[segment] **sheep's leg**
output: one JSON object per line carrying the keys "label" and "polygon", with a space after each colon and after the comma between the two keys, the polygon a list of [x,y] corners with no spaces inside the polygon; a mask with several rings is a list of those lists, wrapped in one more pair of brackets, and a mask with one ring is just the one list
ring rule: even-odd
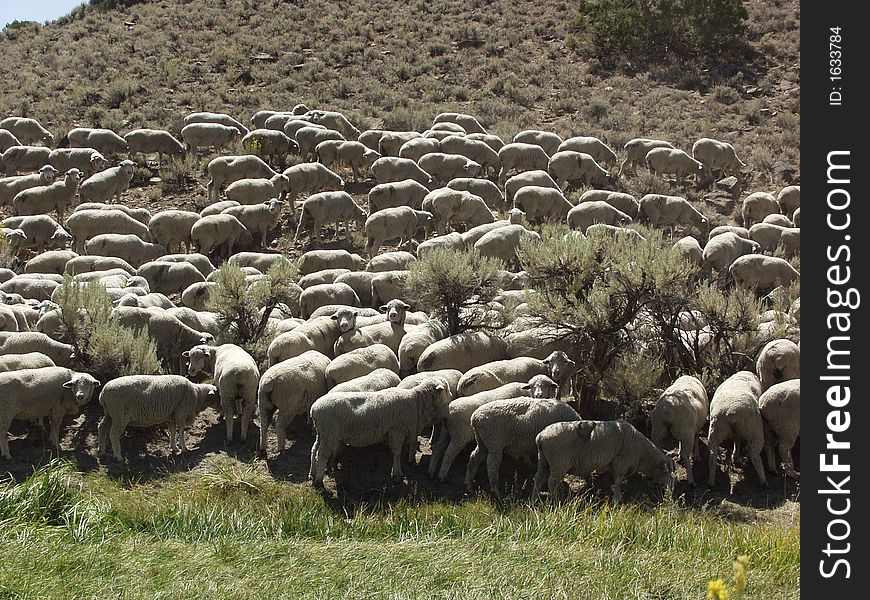
{"label": "sheep's leg", "polygon": [[416,464],[417,441],[418,443],[417,436],[413,434],[409,434],[406,439],[407,444],[408,448],[408,462],[413,465]]}
{"label": "sheep's leg", "polygon": [[778,447],[780,458],[785,473],[795,479],[800,479],[799,473],[794,470],[793,461],[791,454],[791,452],[794,442],[789,443],[789,441],[780,439]]}
{"label": "sheep's leg", "polygon": [[103,455],[106,451],[106,444],[111,423],[111,419],[106,414],[100,419],[97,430],[98,450],[98,455]]}
{"label": "sheep's leg", "polygon": [[226,429],[226,443],[232,443],[233,436],[234,418],[235,417],[230,398],[225,400],[222,400],[222,411],[225,417]]}
{"label": "sheep's leg", "polygon": [[486,458],[487,454],[487,450],[479,442],[470,455],[465,477],[465,485],[467,490],[471,492],[474,479],[480,467]]}
{"label": "sheep's leg", "polygon": [[[259,410],[260,437],[259,438],[259,450],[265,452],[267,447],[267,439],[268,427],[271,417],[271,411],[270,411],[264,407]],[[283,449],[279,444],[279,452]],[[277,418],[276,420],[276,428],[277,426]]]}
{"label": "sheep's leg", "polygon": [[764,449],[769,469],[773,474],[777,474],[778,472],[776,461],[774,455],[773,445],[770,441],[766,440],[765,442]]}
{"label": "sheep's leg", "polygon": [[[256,398],[248,397],[243,404],[243,406],[240,417],[241,421],[240,423],[241,429],[241,439],[243,443],[247,441],[247,434],[253,418],[253,414],[256,406]],[[257,391],[254,390],[254,397]]]}
{"label": "sheep's leg", "polygon": [[308,477],[313,481],[315,474],[315,466],[318,454],[320,443],[320,436],[316,434],[315,440],[311,448],[310,465]]}
{"label": "sheep's leg", "polygon": [[120,438],[123,435],[126,425],[113,420],[110,429],[109,434],[113,450],[114,459],[119,462],[123,462],[123,458],[121,453]]}
{"label": "sheep's leg", "polygon": [[186,422],[183,420],[178,423],[178,433],[181,451],[186,453],[187,449],[185,438],[185,430]]}
{"label": "sheep's leg", "polygon": [[326,443],[318,437],[319,442],[316,446],[316,453],[315,460],[311,462],[314,473],[313,480],[315,486],[322,488],[326,467],[330,459],[335,453],[334,443]]}
{"label": "sheep's leg", "polygon": [[438,438],[435,443],[431,445],[431,454],[429,463],[428,474],[430,478],[434,479],[436,475],[438,465],[442,458],[446,458],[445,451],[448,447],[449,438],[446,434],[442,434]]}
{"label": "sheep's leg", "polygon": [[169,426],[168,428],[169,432],[170,446],[170,451],[173,455],[178,452],[177,442],[176,432],[177,434],[177,426],[174,419],[169,422]]}
{"label": "sheep's leg", "polygon": [[761,459],[761,447],[756,448],[752,447],[750,449],[750,460],[757,474],[762,485],[766,487],[768,484]]}
{"label": "sheep's leg", "polygon": [[289,426],[290,418],[285,414],[280,411],[279,412],[275,420],[275,424],[279,453],[284,451],[286,444],[287,427]]}
{"label": "sheep's leg", "polygon": [[6,423],[0,423],[0,453],[3,457],[7,459],[11,459],[9,448],[8,437],[8,431],[9,425]]}
{"label": "sheep's leg", "polygon": [[550,474],[549,464],[539,449],[538,454],[538,463],[536,472],[534,478],[534,496],[540,495],[544,485],[545,480],[547,480]]}
{"label": "sheep's leg", "polygon": [[50,442],[53,448],[59,451],[60,450],[59,441],[60,430],[64,413],[62,409],[53,411],[51,416]]}
{"label": "sheep's leg", "polygon": [[708,448],[710,452],[708,459],[709,474],[708,479],[708,483],[709,487],[713,487],[715,484],[715,478],[717,467],[717,458],[719,446],[721,442],[718,435],[712,432],[708,439]]}
{"label": "sheep's leg", "polygon": [[344,221],[345,239],[349,242],[351,233],[350,226],[349,227],[350,221],[345,220],[347,221]]}
{"label": "sheep's leg", "polygon": [[501,493],[499,487],[499,470],[502,460],[502,449],[490,450],[487,456],[487,473],[491,488],[494,494],[497,498],[501,498]]}
{"label": "sheep's leg", "polygon": [[613,493],[613,501],[615,507],[621,503],[622,496],[622,492],[621,488],[623,480],[623,475],[614,473],[614,481],[612,489]]}
{"label": "sheep's leg", "polygon": [[680,440],[680,456],[687,473],[687,480],[689,484],[693,486],[695,485],[692,459],[692,449],[693,444],[684,440]]}
{"label": "sheep's leg", "polygon": [[403,475],[401,465],[401,459],[402,447],[406,437],[400,432],[391,431],[388,436],[388,444],[392,453],[393,459],[391,473],[391,477],[392,481],[398,483],[402,481]]}

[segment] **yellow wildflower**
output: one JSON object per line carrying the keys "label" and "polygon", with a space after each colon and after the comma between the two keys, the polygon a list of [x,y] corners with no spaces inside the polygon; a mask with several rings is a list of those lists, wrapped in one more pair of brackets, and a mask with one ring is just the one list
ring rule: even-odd
{"label": "yellow wildflower", "polygon": [[724,581],[720,578],[718,579],[708,581],[707,598],[709,600],[727,600],[729,595],[727,587]]}
{"label": "yellow wildflower", "polygon": [[735,582],[734,591],[737,596],[741,598],[747,584],[747,577],[745,571],[749,561],[749,557],[745,555],[737,556],[737,560],[733,563],[734,577]]}

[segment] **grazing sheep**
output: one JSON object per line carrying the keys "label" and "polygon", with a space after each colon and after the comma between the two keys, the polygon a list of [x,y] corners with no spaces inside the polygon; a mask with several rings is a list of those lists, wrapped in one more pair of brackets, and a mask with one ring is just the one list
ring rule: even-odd
{"label": "grazing sheep", "polygon": [[315,147],[315,152],[319,161],[328,167],[334,162],[348,166],[352,169],[354,181],[358,181],[362,177],[361,170],[370,169],[374,162],[381,157],[379,152],[369,149],[359,141],[326,140]]}
{"label": "grazing sheep", "polygon": [[170,133],[164,130],[143,128],[132,130],[123,136],[128,146],[131,155],[141,154],[145,155],[152,154],[158,154],[158,165],[163,165],[163,154],[173,157],[183,157],[185,153],[185,147]]}
{"label": "grazing sheep", "polygon": [[284,255],[276,253],[250,252],[239,252],[232,255],[228,262],[243,268],[247,267],[251,267],[262,273],[267,273],[277,262],[285,266],[290,266],[290,261]]}
{"label": "grazing sheep", "polygon": [[384,305],[390,301],[397,298],[407,302],[409,300],[405,287],[405,283],[410,271],[406,270],[401,270],[397,271],[388,271],[375,274],[371,281],[372,293],[372,306],[377,307]]}
{"label": "grazing sheep", "polygon": [[588,184],[602,186],[610,182],[611,178],[610,174],[597,163],[591,155],[585,153],[570,151],[561,151],[553,154],[548,163],[547,170],[560,189],[577,188]]}
{"label": "grazing sheep", "polygon": [[444,138],[440,143],[440,151],[444,153],[463,156],[480,165],[482,169],[480,175],[485,175],[489,173],[497,174],[501,167],[501,162],[497,152],[484,141],[471,139],[464,136],[452,135]]}
{"label": "grazing sheep", "polygon": [[360,301],[361,306],[372,306],[372,287],[371,283],[377,272],[355,271],[351,271],[336,278],[333,283],[343,283],[351,287],[357,295]]}
{"label": "grazing sheep", "polygon": [[249,130],[237,120],[228,115],[223,113],[203,112],[193,112],[184,117],[183,124],[185,126],[192,124],[202,123],[211,124],[220,124],[235,128],[240,135],[246,135]]}
{"label": "grazing sheep", "polygon": [[532,457],[536,453],[535,438],[546,426],[558,422],[579,420],[579,416],[570,406],[559,400],[535,398],[512,398],[489,402],[476,409],[471,415],[471,424],[474,431],[476,446],[469,459],[465,477],[466,488],[471,491],[474,479],[482,463],[486,461],[490,486],[496,497],[501,497],[501,491],[499,487],[499,470],[503,454],[519,459]]}
{"label": "grazing sheep", "polygon": [[544,221],[555,222],[564,222],[573,206],[565,197],[560,190],[542,186],[524,186],[518,190],[514,196],[513,203],[514,207],[524,211],[527,219],[531,223],[539,223]]}
{"label": "grazing sheep", "polygon": [[[778,194],[776,198],[778,204],[785,215],[789,216],[793,216],[800,207],[800,185],[785,186]],[[799,226],[796,222],[794,226]]]}
{"label": "grazing sheep", "polygon": [[464,177],[454,179],[447,183],[446,187],[455,190],[469,192],[482,198],[488,207],[493,210],[503,209],[504,205],[503,196],[497,185],[491,181],[484,179]]}
{"label": "grazing sheep", "polygon": [[491,134],[479,133],[468,133],[466,136],[467,139],[482,141],[488,145],[489,145],[497,154],[501,148],[504,147],[505,143],[499,136]]}
{"label": "grazing sheep", "polygon": [[231,207],[241,205],[239,202],[231,200],[227,200],[223,201],[219,201],[207,206],[199,213],[200,217],[204,217],[218,215],[224,210]]}
{"label": "grazing sheep", "polygon": [[436,232],[440,235],[444,233],[448,226],[463,223],[470,227],[493,222],[497,220],[483,199],[469,192],[455,190],[448,188],[439,188],[429,193],[423,201],[422,206],[423,210],[429,212],[433,215]]}
{"label": "grazing sheep", "polygon": [[704,174],[704,165],[681,150],[672,148],[654,148],[648,152],[645,159],[650,173],[663,178],[668,174],[674,174],[678,185],[682,185],[683,177],[695,176],[699,182]]}
{"label": "grazing sheep", "polygon": [[[310,119],[302,114],[295,114],[292,112],[280,112],[272,115],[265,119],[262,128],[272,130],[283,131],[289,138],[293,139],[295,135],[295,131],[304,126],[315,126],[325,128],[324,126],[311,123]],[[299,123],[298,127],[288,130],[288,126],[292,123]]]}
{"label": "grazing sheep", "polygon": [[76,168],[86,174],[90,175],[108,168],[109,163],[100,152],[92,148],[60,148],[52,151],[49,156],[49,164],[55,168],[57,172],[65,172],[72,168]]}
{"label": "grazing sheep", "polygon": [[44,165],[34,174],[22,176],[7,177],[0,179],[0,205],[9,205],[17,194],[26,189],[41,186],[48,186],[54,183],[58,170],[50,165]]}
{"label": "grazing sheep", "polygon": [[135,275],[135,268],[126,261],[116,257],[92,256],[77,256],[66,263],[65,272],[73,275],[77,275],[83,273],[108,270],[117,268],[125,271],[131,275]]}
{"label": "grazing sheep", "polygon": [[0,121],[0,129],[8,131],[19,141],[19,144],[31,144],[36,142],[40,142],[45,146],[51,146],[54,142],[54,135],[45,128],[35,119],[23,117],[8,117]]}
{"label": "grazing sheep", "polygon": [[440,322],[435,320],[430,320],[425,323],[409,330],[403,337],[398,349],[398,355],[400,366],[400,376],[405,377],[417,371],[417,365],[421,354],[434,343],[447,337],[446,327]]}
{"label": "grazing sheep", "polygon": [[16,419],[40,419],[47,416],[51,419],[50,442],[54,448],[59,448],[59,436],[63,417],[67,414],[76,414],[91,398],[95,389],[101,383],[89,374],[76,372],[63,367],[48,366],[39,368],[0,373],[0,452],[6,459],[11,459],[7,434],[12,421]]}
{"label": "grazing sheep", "polygon": [[21,216],[43,214],[48,214],[56,210],[58,217],[58,221],[63,221],[66,209],[73,204],[81,182],[82,174],[78,169],[71,169],[65,173],[63,181],[58,181],[46,186],[33,187],[19,192],[13,199],[12,203],[16,214]]}
{"label": "grazing sheep", "polygon": [[712,239],[712,238],[725,233],[732,233],[744,239],[750,239],[748,229],[743,227],[726,225],[727,226],[717,226],[711,230],[708,236],[708,240]]}
{"label": "grazing sheep", "polygon": [[378,129],[371,129],[363,131],[358,137],[357,140],[362,143],[368,148],[379,152],[381,138],[387,133],[391,133],[384,130]]}
{"label": "grazing sheep", "polygon": [[281,362],[267,369],[260,379],[257,394],[257,405],[259,414],[260,430],[259,450],[266,452],[268,424],[274,415],[278,452],[282,453],[285,449],[287,428],[296,416],[303,414],[307,415],[314,401],[327,393],[325,373],[330,363],[330,358],[312,349],[299,356]]}
{"label": "grazing sheep", "polygon": [[[66,367],[70,365],[74,352],[74,346],[58,342],[41,332],[29,331],[20,331],[18,332],[0,332],[0,356],[15,354],[24,354],[32,352],[38,352],[46,355],[57,365]],[[37,321],[34,319],[34,326]]]}
{"label": "grazing sheep", "polygon": [[181,128],[180,134],[185,144],[186,151],[196,159],[198,148],[214,148],[215,152],[219,153],[241,135],[237,128],[217,123],[192,123]]}
{"label": "grazing sheep", "polygon": [[616,153],[598,138],[586,136],[577,136],[565,140],[557,147],[557,152],[568,151],[573,151],[588,154],[592,156],[595,162],[609,168],[616,165],[617,157]]}
{"label": "grazing sheep", "polygon": [[433,120],[433,125],[440,123],[454,123],[462,127],[469,134],[473,133],[486,134],[486,131],[475,117],[469,114],[450,112],[444,112],[438,114]]}
{"label": "grazing sheep", "polygon": [[646,240],[641,234],[633,229],[601,223],[597,223],[587,227],[584,234],[588,237],[592,237],[598,235],[604,235],[633,243]]}
{"label": "grazing sheep", "polygon": [[192,383],[181,375],[134,375],[120,377],[107,383],[98,398],[104,413],[97,428],[98,454],[106,453],[107,438],[111,440],[114,458],[118,461],[123,461],[120,444],[120,439],[128,426],[144,428],[169,423],[170,450],[173,454],[180,448],[182,452],[187,450],[184,434],[184,430],[202,410],[217,403],[217,388],[213,385]]}
{"label": "grazing sheep", "polygon": [[256,129],[246,134],[241,140],[242,146],[245,150],[253,153],[259,156],[265,156],[283,162],[285,158],[289,153],[297,148],[297,144],[281,131],[266,129]]}
{"label": "grazing sheep", "polygon": [[396,387],[400,384],[399,376],[392,370],[384,368],[379,368],[366,375],[361,376],[339,384],[329,390],[330,393],[349,392],[373,392]]}
{"label": "grazing sheep", "polygon": [[800,230],[799,226],[794,228],[787,228],[782,231],[780,239],[780,244],[783,249],[784,255],[786,258],[790,258],[800,254]]}
{"label": "grazing sheep", "polygon": [[541,241],[540,235],[536,232],[526,229],[523,225],[510,224],[495,229],[483,235],[474,245],[474,249],[478,251],[482,257],[491,257],[499,259],[507,266],[515,269],[519,263],[517,252],[522,240]]}
{"label": "grazing sheep", "polygon": [[241,205],[250,205],[263,203],[275,198],[283,200],[291,188],[289,180],[284,174],[277,174],[269,179],[260,178],[246,179],[240,179],[228,185],[225,191],[227,199],[234,201]]}
{"label": "grazing sheep", "polygon": [[357,139],[361,133],[342,113],[334,111],[318,110],[310,110],[304,113],[304,116],[310,119],[312,123],[316,123],[338,132],[349,139]]}
{"label": "grazing sheep", "polygon": [[418,258],[421,259],[430,251],[437,248],[450,249],[461,251],[465,249],[466,245],[462,234],[457,232],[453,232],[448,234],[431,238],[422,242],[418,245],[416,250]]}
{"label": "grazing sheep", "polygon": [[11,147],[15,146],[19,146],[23,145],[19,139],[10,131],[6,129],[0,128],[0,154],[1,154]]}
{"label": "grazing sheep", "polygon": [[540,145],[534,144],[512,142],[504,146],[497,152],[501,165],[498,176],[498,186],[505,187],[508,173],[515,170],[521,173],[531,171],[546,171],[550,160],[549,156]]}
{"label": "grazing sheep", "polygon": [[536,375],[544,375],[548,373],[548,368],[544,361],[534,358],[522,357],[511,359],[495,361],[473,368],[465,372],[458,383],[457,396],[470,396],[479,392],[490,390],[514,382],[526,382]]}
{"label": "grazing sheep", "polygon": [[[57,221],[47,215],[33,215],[29,216],[11,217],[2,220],[2,227],[22,231],[26,238],[18,243],[21,248],[33,248],[37,253],[41,253],[48,247],[64,248],[72,238]],[[14,237],[7,232],[6,240],[14,244]]]}
{"label": "grazing sheep", "polygon": [[300,257],[299,264],[299,274],[304,276],[319,271],[327,269],[345,268],[355,272],[365,267],[366,261],[360,255],[351,253],[346,250],[313,250],[305,253]]}
{"label": "grazing sheep", "polygon": [[373,187],[368,193],[369,207],[369,215],[383,209],[404,206],[419,210],[425,197],[429,192],[428,188],[413,179],[392,182],[379,184]]}
{"label": "grazing sheep", "polygon": [[74,128],[69,131],[60,144],[61,148],[65,146],[72,148],[92,148],[105,155],[113,155],[128,152],[128,145],[124,138],[109,129],[99,128]]}
{"label": "grazing sheep", "polygon": [[405,142],[401,147],[398,154],[399,158],[409,159],[417,162],[423,156],[428,153],[441,152],[441,146],[440,140],[428,137],[417,137]]}
{"label": "grazing sheep", "polygon": [[205,278],[195,266],[186,262],[165,262],[159,260],[145,263],[137,269],[137,274],[146,280],[151,291],[155,293],[168,294],[180,294],[191,285],[195,283],[204,282]]}
{"label": "grazing sheep", "polygon": [[378,159],[372,164],[371,169],[372,173],[379,184],[402,181],[409,179],[413,180],[425,186],[431,186],[434,182],[433,177],[418,166],[416,162],[412,160],[388,155],[382,152],[382,157]]}
{"label": "grazing sheep", "polygon": [[764,218],[771,214],[775,214],[780,213],[780,206],[772,194],[764,192],[755,192],[747,196],[743,201],[741,210],[743,219],[743,226],[749,228],[754,223],[762,222]]}
{"label": "grazing sheep", "polygon": [[200,220],[200,214],[191,211],[177,210],[166,210],[156,213],[148,222],[147,229],[153,240],[165,247],[169,252],[176,243],[179,249],[183,246],[185,251],[189,252],[192,244],[191,235],[191,230],[194,224]]}
{"label": "grazing sheep", "polygon": [[66,264],[74,258],[78,257],[78,254],[70,250],[52,250],[54,251],[42,252],[25,263],[24,268],[24,273],[53,273],[61,275],[65,272]]}
{"label": "grazing sheep", "polygon": [[119,210],[131,217],[147,225],[152,215],[147,209],[141,208],[130,208],[122,204],[110,204],[98,202],[84,202],[77,205],[74,211],[85,210]]}
{"label": "grazing sheep", "polygon": [[800,278],[800,273],[785,260],[781,258],[756,254],[751,254],[737,257],[729,267],[729,271],[737,284],[747,287],[763,290],[772,288],[778,285],[786,286]]}
{"label": "grazing sheep", "polygon": [[736,259],[744,255],[760,252],[760,245],[756,242],[732,232],[724,232],[720,235],[711,236],[703,250],[703,268],[710,274],[714,269],[717,273],[729,268]]}
{"label": "grazing sheep", "polygon": [[366,251],[370,256],[376,255],[381,245],[390,240],[399,239],[398,247],[414,238],[419,230],[422,229],[426,238],[430,234],[434,225],[432,213],[424,211],[415,210],[409,207],[388,208],[375,212],[365,220],[364,227],[367,238]]}
{"label": "grazing sheep", "polygon": [[338,384],[342,383],[369,373],[378,368],[387,368],[398,374],[399,368],[398,360],[394,351],[384,344],[374,344],[370,346],[355,349],[340,355],[331,361],[325,372],[327,387],[331,388]]}
{"label": "grazing sheep", "polygon": [[121,258],[136,269],[146,262],[154,260],[166,254],[166,248],[159,244],[145,242],[139,237],[133,234],[116,234],[112,233],[96,235],[85,243],[86,254],[93,255]]}
{"label": "grazing sheep", "polygon": [[253,238],[259,237],[260,245],[264,247],[267,245],[267,235],[277,227],[281,217],[281,210],[282,202],[274,198],[260,204],[226,208],[221,214],[233,215],[244,225]]}
{"label": "grazing sheep", "polygon": [[697,239],[691,236],[685,236],[674,243],[673,245],[688,262],[694,266],[701,267],[704,261],[703,251]]}
{"label": "grazing sheep", "polygon": [[219,214],[200,218],[191,228],[190,237],[196,251],[208,255],[214,254],[227,259],[233,255],[233,248],[249,248],[252,244],[252,236],[241,222],[235,216],[228,214]]}
{"label": "grazing sheep", "polygon": [[583,193],[579,199],[578,204],[594,201],[601,201],[606,202],[615,208],[630,216],[632,219],[636,219],[638,215],[640,207],[639,202],[630,194],[605,190],[591,189]]}
{"label": "grazing sheep", "polygon": [[359,306],[360,302],[358,297],[351,287],[346,284],[340,283],[332,283],[311,286],[303,291],[299,299],[301,315],[302,319],[308,319],[317,308],[331,304],[353,306]]}
{"label": "grazing sheep", "polygon": [[556,153],[559,147],[563,142],[562,138],[555,133],[538,130],[525,130],[517,133],[512,140],[512,143],[520,143],[531,144],[539,146],[545,151],[549,157]]}
{"label": "grazing sheep", "polygon": [[504,206],[505,210],[510,209],[513,205],[516,192],[523,187],[528,186],[543,186],[562,191],[558,185],[548,173],[544,170],[530,170],[511,177],[504,183]]}
{"label": "grazing sheep", "polygon": [[664,227],[669,225],[672,229],[679,224],[697,228],[704,237],[708,235],[710,227],[709,219],[691,205],[685,198],[660,194],[647,194],[640,199],[640,210],[650,222],[654,226]]}
{"label": "grazing sheep", "polygon": [[329,191],[318,193],[308,197],[303,203],[294,240],[296,242],[304,229],[309,223],[317,242],[322,242],[321,227],[335,222],[337,239],[340,223],[344,223],[346,240],[350,240],[350,230],[349,223],[353,222],[363,226],[366,218],[366,211],[355,203],[351,195],[343,191]]}
{"label": "grazing sheep", "polygon": [[30,353],[6,355],[0,356],[0,373],[15,371],[44,368],[56,366],[52,360],[47,356],[39,352],[28,352]]}
{"label": "grazing sheep", "polygon": [[74,240],[73,248],[78,252],[83,252],[87,241],[97,235],[108,233],[127,234],[133,234],[145,240],[149,239],[149,227],[121,211],[109,209],[110,210],[90,210],[76,211],[66,220],[65,225],[72,235]]}
{"label": "grazing sheep", "polygon": [[0,284],[0,290],[8,294],[16,294],[20,295],[27,300],[34,300],[38,302],[51,299],[54,293],[62,281],[60,276],[48,274],[22,274],[14,277]]}
{"label": "grazing sheep", "polygon": [[621,503],[622,493],[621,487],[624,478],[638,472],[647,476],[663,487],[666,495],[672,490],[675,480],[675,463],[627,421],[581,421],[555,423],[544,428],[537,436],[535,442],[538,449],[538,467],[535,477],[535,492],[540,493],[546,479],[551,496],[556,496],[565,475],[571,472],[585,478],[595,472],[610,472],[613,476],[613,501],[615,505]]}
{"label": "grazing sheep", "polygon": [[[518,224],[505,220],[499,220],[488,223],[485,223],[471,228],[461,234],[463,246],[466,247],[472,247],[485,235],[497,229],[513,224]],[[518,209],[511,209],[521,213]]]}
{"label": "grazing sheep", "polygon": [[407,142],[415,138],[422,137],[421,133],[414,131],[383,131],[378,142],[378,147],[373,149],[377,149],[383,157],[397,157],[402,146]]}
{"label": "grazing sheep", "polygon": [[314,318],[285,333],[276,336],[270,344],[267,352],[268,358],[268,366],[272,366],[284,360],[298,356],[309,350],[316,350],[330,357],[334,356],[333,352],[334,344],[341,334],[354,328],[357,311],[350,308],[341,308],[331,316]]}
{"label": "grazing sheep", "polygon": [[409,268],[410,263],[416,262],[417,258],[412,253],[404,251],[388,252],[374,257],[366,264],[366,271],[374,273],[396,270],[405,270]]}
{"label": "grazing sheep", "polygon": [[760,352],[756,363],[756,367],[761,384],[761,390],[765,391],[775,384],[788,380],[800,378],[800,347],[790,340],[782,338],[768,342]]}
{"label": "grazing sheep", "polygon": [[431,152],[421,157],[417,162],[419,168],[426,172],[436,181],[445,184],[451,180],[460,177],[477,177],[481,171],[481,165],[475,161],[461,155],[449,154],[441,152]]}
{"label": "grazing sheep", "polygon": [[2,165],[6,176],[10,176],[20,172],[29,172],[36,171],[49,163],[50,149],[42,146],[13,146],[4,151],[0,158],[0,165]]}
{"label": "grazing sheep", "polygon": [[625,144],[626,157],[620,166],[618,177],[621,177],[627,166],[636,176],[636,170],[637,166],[640,162],[645,161],[647,153],[651,150],[657,148],[673,148],[672,144],[665,141],[646,138],[635,138]]}
{"label": "grazing sheep", "polygon": [[412,453],[416,453],[417,437],[421,430],[438,422],[444,417],[450,399],[447,381],[434,376],[409,390],[396,388],[374,392],[364,392],[329,394],[317,400],[312,406],[310,412],[317,434],[312,450],[311,468],[309,474],[315,486],[322,486],[327,465],[343,444],[359,447],[366,446],[386,440],[393,455],[391,477],[393,481],[402,481],[401,453],[406,444]]}
{"label": "grazing sheep", "polygon": [[351,272],[347,269],[331,269],[327,270],[321,271],[304,276],[298,281],[299,286],[304,290],[315,285],[328,284],[334,283],[337,278],[342,275]]}
{"label": "grazing sheep", "polygon": [[783,233],[786,229],[786,227],[763,222],[753,224],[749,229],[750,240],[751,239],[759,244],[761,252],[773,252],[780,244],[781,238]]}
{"label": "grazing sheep", "polygon": [[198,345],[181,354],[189,361],[188,374],[195,377],[199,372],[211,372],[220,397],[221,409],[226,421],[226,443],[232,443],[234,416],[240,417],[241,435],[242,444],[246,441],[249,426],[257,405],[257,393],[260,375],[255,361],[245,350],[233,344],[225,344],[218,346]]}
{"label": "grazing sheep", "polygon": [[701,138],[692,145],[692,156],[703,165],[705,177],[709,179],[717,172],[718,176],[724,176],[728,174],[738,175],[748,166],[738,158],[732,145],[728,143],[719,141],[709,138]]}
{"label": "grazing sheep", "polygon": [[475,367],[497,360],[506,360],[506,343],[502,338],[481,332],[467,332],[454,335],[434,342],[419,355],[417,366],[417,371],[430,371],[451,368],[456,369],[464,373]]}
{"label": "grazing sheep", "polygon": [[790,219],[786,215],[776,213],[778,214],[772,214],[767,216],[763,219],[762,223],[770,224],[788,228],[795,226]]}
{"label": "grazing sheep", "polygon": [[303,159],[313,161],[317,158],[315,150],[317,145],[328,140],[334,140],[345,141],[345,137],[337,131],[319,127],[305,126],[298,129],[295,134],[295,140],[299,147],[299,152]]}
{"label": "grazing sheep", "polygon": [[206,305],[210,297],[210,292],[217,284],[213,282],[201,282],[192,284],[182,291],[181,298],[182,305],[197,311],[205,310]]}
{"label": "grazing sheep", "polygon": [[207,166],[210,179],[207,185],[209,199],[217,202],[222,186],[242,179],[259,178],[271,178],[278,174],[258,156],[249,155],[242,156],[222,156],[212,159]]}
{"label": "grazing sheep", "polygon": [[632,218],[628,215],[620,211],[604,201],[589,201],[577,205],[570,209],[566,218],[568,226],[573,230],[585,231],[590,226],[597,223],[619,226],[632,223]]}
{"label": "grazing sheep", "polygon": [[698,436],[706,422],[709,410],[709,403],[706,391],[701,381],[694,376],[681,376],[662,393],[651,413],[651,440],[657,446],[662,448],[667,436],[679,442],[681,459],[686,470],[689,484],[695,485],[692,459],[699,456]]}
{"label": "grazing sheep", "polygon": [[264,128],[266,120],[270,117],[276,115],[292,115],[292,113],[284,111],[262,110],[258,110],[251,118],[251,122],[255,129],[259,129]]}
{"label": "grazing sheep", "polygon": [[784,466],[785,473],[799,480],[799,475],[794,469],[792,457],[792,449],[796,440],[800,433],[800,379],[792,379],[771,386],[758,398],[758,405],[765,427],[765,448],[769,468],[773,473],[777,473],[777,465],[774,457],[773,446],[777,445],[780,461]]}

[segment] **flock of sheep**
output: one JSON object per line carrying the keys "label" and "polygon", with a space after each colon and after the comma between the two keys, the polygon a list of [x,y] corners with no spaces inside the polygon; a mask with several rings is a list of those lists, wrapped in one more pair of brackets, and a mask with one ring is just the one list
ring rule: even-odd
{"label": "flock of sheep", "polygon": [[[690,484],[701,433],[708,422],[709,484],[714,485],[719,445],[734,441],[727,463],[739,459],[741,442],[762,484],[767,483],[760,455],[765,448],[771,472],[781,464],[795,478],[790,452],[799,432],[799,346],[788,339],[771,339],[757,358],[757,372],[739,371],[717,386],[711,400],[699,379],[684,375],[664,391],[651,414],[651,440],[625,421],[584,421],[566,400],[574,391],[578,358],[545,336],[522,302],[526,292],[516,253],[522,239],[541,237],[531,226],[566,222],[576,236],[609,235],[632,245],[642,234],[627,226],[637,219],[685,235],[673,243],[708,278],[729,272],[736,284],[766,290],[790,284],[800,276],[787,260],[770,254],[780,247],[788,258],[799,253],[800,187],[748,194],[742,201],[743,224],[712,228],[705,213],[684,197],[652,194],[640,198],[607,189],[645,163],[656,175],[707,182],[727,174],[743,178],[747,169],[730,144],[703,137],[687,153],[662,140],[639,138],[627,142],[623,162],[601,139],[523,130],[508,143],[486,132],[474,116],[442,112],[427,131],[357,130],[342,113],[298,106],[288,112],[260,111],[252,116],[253,131],[224,113],[193,113],[185,117],[179,140],[168,131],[141,128],[121,136],[107,129],[72,128],[60,141],[33,119],[12,117],[0,121],[0,203],[15,214],[2,222],[5,239],[17,260],[0,271],[0,452],[10,459],[8,432],[12,420],[50,420],[50,443],[59,446],[61,421],[97,395],[104,414],[97,429],[100,455],[110,442],[115,459],[122,460],[121,437],[129,427],[169,426],[171,451],[186,450],[185,427],[209,405],[225,416],[227,442],[233,442],[236,419],[243,442],[256,414],[259,419],[259,448],[266,452],[268,427],[274,422],[279,453],[285,451],[287,426],[297,416],[308,415],[316,433],[308,476],[319,486],[342,447],[387,443],[393,455],[392,478],[401,481],[403,457],[415,463],[420,434],[432,431],[429,475],[445,481],[456,458],[473,443],[464,482],[470,489],[484,462],[492,491],[498,495],[501,457],[538,460],[534,487],[557,495],[566,473],[612,472],[614,500],[619,502],[623,478],[640,472],[670,490],[677,477],[673,458],[661,449],[675,439]],[[319,244],[328,225],[348,237],[355,226],[365,233],[367,258],[342,250],[311,250],[302,254],[291,300],[270,317],[273,334],[266,371],[239,345],[217,343],[227,325],[205,307],[214,285],[215,265],[225,261],[240,266],[250,283],[263,279],[270,266],[289,260],[268,248],[281,222],[296,222],[295,241],[305,232]],[[445,324],[414,308],[403,287],[411,263],[435,248],[472,249],[504,260],[502,299],[520,300],[513,323],[501,333],[471,332],[448,336]],[[105,286],[121,325],[147,330],[169,375],[131,375],[100,384],[92,375],[71,370],[73,347],[65,342],[58,297],[64,275]],[[238,139],[249,154],[215,157],[207,163],[209,204],[201,211],[131,209],[122,203],[139,155],[157,155],[158,162],[211,148],[218,153]],[[371,175],[376,180],[363,207],[347,191],[334,166],[348,167],[355,181]],[[766,316],[760,335],[778,318],[799,324],[799,298],[789,312]],[[574,204],[564,191],[592,185]],[[304,161],[277,172],[291,152]],[[686,335],[710,336],[696,321]],[[192,382],[202,374],[212,377],[212,385]],[[379,253],[383,245],[397,243],[399,250]]]}

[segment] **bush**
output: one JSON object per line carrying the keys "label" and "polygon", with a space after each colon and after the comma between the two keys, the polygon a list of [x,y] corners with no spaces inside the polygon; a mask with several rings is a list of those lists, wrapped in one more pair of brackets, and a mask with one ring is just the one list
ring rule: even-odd
{"label": "bush", "polygon": [[145,2],[147,0],[90,0],[89,4],[98,10],[102,11],[106,11],[122,7],[127,7]]}

